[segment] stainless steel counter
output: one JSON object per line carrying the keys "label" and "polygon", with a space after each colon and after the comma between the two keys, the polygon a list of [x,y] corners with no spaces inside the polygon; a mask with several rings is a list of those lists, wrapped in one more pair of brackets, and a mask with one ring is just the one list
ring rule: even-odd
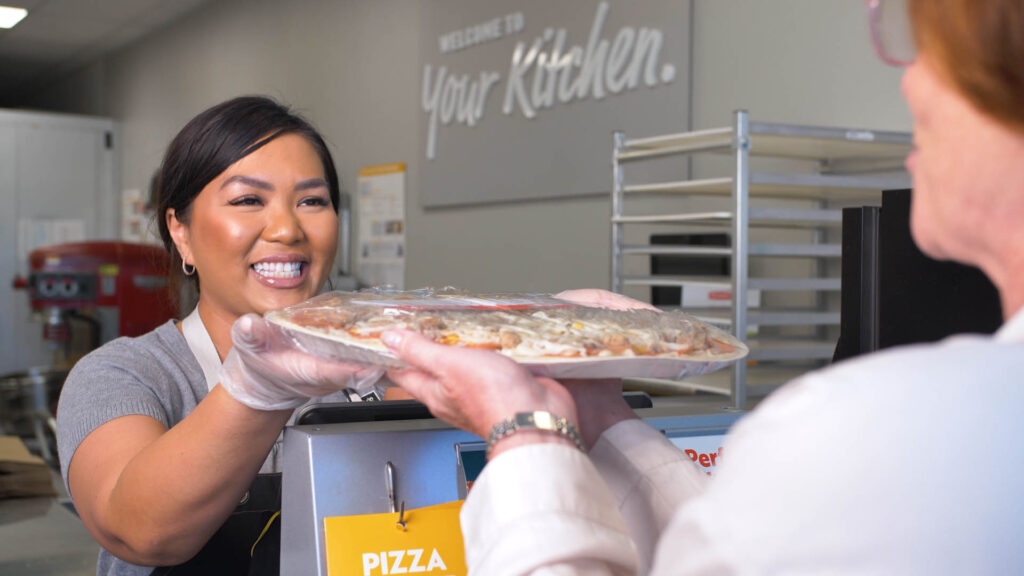
{"label": "stainless steel counter", "polygon": [[79,518],[54,498],[0,499],[0,574],[7,576],[95,576],[99,547],[85,528]]}

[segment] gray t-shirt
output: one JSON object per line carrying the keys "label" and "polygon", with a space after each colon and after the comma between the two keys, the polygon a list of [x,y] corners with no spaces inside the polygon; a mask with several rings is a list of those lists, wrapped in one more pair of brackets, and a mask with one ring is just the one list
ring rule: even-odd
{"label": "gray t-shirt", "polygon": [[[158,420],[169,429],[185,418],[207,394],[209,387],[200,365],[173,319],[137,339],[122,337],[110,342],[89,354],[77,363],[66,379],[60,398],[57,417],[58,449],[64,482],[67,487],[67,470],[76,450],[85,437],[98,427],[118,417],[130,415],[146,415]],[[151,573],[152,568],[129,564],[101,548],[97,570],[98,575],[142,575]],[[280,472],[282,439],[280,435],[260,472]],[[342,402],[361,399],[358,394],[345,390],[309,400],[306,405],[324,402]],[[372,391],[378,398],[383,396],[383,387],[374,387]],[[288,422],[293,425],[300,406]]]}
{"label": "gray t-shirt", "polygon": [[[77,363],[66,379],[59,402],[57,415],[58,449],[63,477],[66,486],[68,466],[75,452],[84,438],[102,424],[125,415],[144,415],[154,418],[170,428],[185,418],[207,394],[208,387],[201,369],[174,321],[169,321],[153,331],[137,338],[119,338],[92,352]],[[97,575],[148,575],[153,568],[137,566],[123,561],[101,548],[97,569]]]}

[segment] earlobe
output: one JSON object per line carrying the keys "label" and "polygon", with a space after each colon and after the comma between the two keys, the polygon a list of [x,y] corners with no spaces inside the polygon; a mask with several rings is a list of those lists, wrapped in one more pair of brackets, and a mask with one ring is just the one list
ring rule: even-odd
{"label": "earlobe", "polygon": [[187,236],[187,228],[181,221],[177,219],[174,208],[171,208],[166,211],[165,216],[169,234],[183,261],[189,261],[190,253]]}

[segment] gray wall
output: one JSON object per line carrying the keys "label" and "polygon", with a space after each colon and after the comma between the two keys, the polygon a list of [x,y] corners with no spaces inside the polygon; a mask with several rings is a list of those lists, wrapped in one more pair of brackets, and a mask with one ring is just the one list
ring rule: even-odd
{"label": "gray wall", "polygon": [[[112,116],[123,123],[123,188],[145,187],[169,139],[193,114],[216,102],[241,93],[267,93],[282,99],[307,114],[332,143],[345,188],[353,190],[359,166],[398,161],[407,162],[407,286],[453,284],[475,290],[555,290],[569,287],[609,285],[609,203],[606,196],[430,210],[421,209],[415,184],[419,163],[419,3],[407,0],[309,0],[289,3],[261,0],[221,0],[67,79],[38,97],[37,106]],[[693,23],[692,122],[695,128],[728,125],[733,108],[746,107],[757,120],[902,130],[909,129],[909,119],[899,94],[899,71],[887,68],[872,56],[861,2],[848,0],[695,0]],[[717,166],[697,164],[697,173],[714,171]],[[613,3],[613,11],[629,5],[620,0]],[[650,206],[669,209],[664,200]],[[589,21],[592,10],[580,15]]]}
{"label": "gray wall", "polygon": [[900,70],[886,66],[876,58],[872,49],[863,2],[841,0],[696,0],[693,77],[693,108],[694,128],[705,128],[725,123],[732,108],[747,108],[756,120],[897,130],[910,130],[910,119],[899,93]]}

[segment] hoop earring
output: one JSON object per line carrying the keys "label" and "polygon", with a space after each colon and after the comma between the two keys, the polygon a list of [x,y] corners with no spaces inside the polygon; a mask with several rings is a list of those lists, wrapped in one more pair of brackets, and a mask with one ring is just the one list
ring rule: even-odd
{"label": "hoop earring", "polygon": [[[194,265],[187,264],[182,258],[182,269],[183,273],[187,276],[191,276],[196,273],[196,269]],[[189,265],[191,267],[189,270]]]}

